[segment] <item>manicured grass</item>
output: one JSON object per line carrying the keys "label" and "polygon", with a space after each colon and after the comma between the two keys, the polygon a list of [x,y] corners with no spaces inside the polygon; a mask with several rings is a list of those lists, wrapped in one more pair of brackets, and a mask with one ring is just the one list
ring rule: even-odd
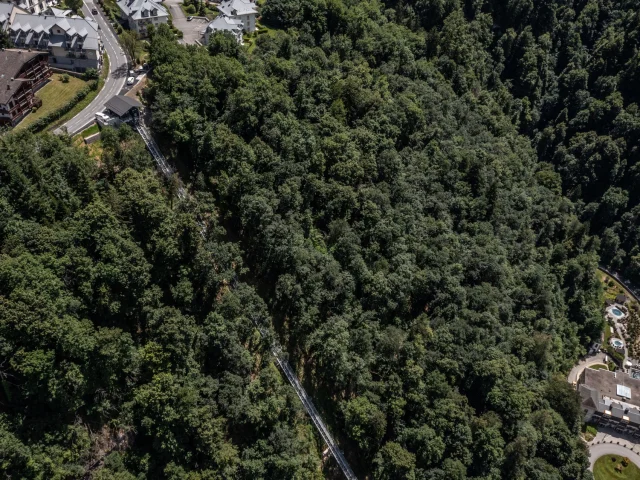
{"label": "manicured grass", "polygon": [[97,124],[95,124],[81,132],[80,134],[82,138],[86,138],[94,134],[99,132],[100,130]]}
{"label": "manicured grass", "polygon": [[109,74],[109,60],[106,52],[103,56],[103,66],[99,80],[98,88],[96,90],[92,91],[81,101],[77,104],[68,112],[50,125],[49,129],[53,129],[65,123],[76,115],[92,102],[93,100],[103,88],[105,80]]}
{"label": "manicured grass", "polygon": [[[89,105],[102,89],[106,78],[109,73],[109,60],[106,52],[103,56],[103,68],[98,81],[98,88],[92,91],[82,100],[77,104],[68,112],[48,126],[46,130],[54,129],[68,121]],[[35,118],[35,114],[29,114],[21,123],[16,126],[16,129],[24,128],[46,114],[41,112],[45,107],[45,98],[39,97],[43,99],[43,106],[35,113],[39,115]],[[70,83],[74,80],[84,83],[80,88],[84,86],[85,81],[70,76]],[[58,108],[68,101],[70,97],[56,107]],[[49,84],[35,94],[39,96],[40,92],[49,86]],[[52,78],[59,76],[57,73]]]}
{"label": "manicured grass", "polygon": [[31,113],[24,118],[15,129],[23,129],[45,116],[67,104],[77,93],[85,87],[86,83],[85,81],[69,75],[69,79],[68,83],[63,83],[61,79],[63,74],[54,74],[50,79],[49,83],[40,89],[36,94],[42,101],[42,105],[35,113]]}
{"label": "manicured grass", "polygon": [[[640,480],[640,470],[633,462],[629,462],[627,466],[623,468],[622,463],[623,457],[618,456],[608,455],[599,458],[594,465],[594,476],[595,480]],[[623,471],[620,472],[616,471],[616,466],[621,466]]]}
{"label": "manicured grass", "polygon": [[592,365],[588,368],[591,368],[595,370],[599,370],[601,369],[608,370],[608,366],[603,364],[594,364],[596,365]]}

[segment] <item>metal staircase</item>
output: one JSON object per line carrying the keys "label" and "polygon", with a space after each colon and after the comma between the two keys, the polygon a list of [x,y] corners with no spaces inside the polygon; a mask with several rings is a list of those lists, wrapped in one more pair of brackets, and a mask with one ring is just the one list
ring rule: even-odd
{"label": "metal staircase", "polygon": [[[347,480],[358,480],[349,464],[328,429],[307,393],[301,384],[287,360],[282,348],[275,339],[271,339],[270,349],[277,363],[298,396],[312,421]],[[137,114],[134,118],[134,127],[142,138],[153,157],[159,169],[167,178],[171,178],[175,173],[162,154],[153,138],[145,126],[141,118]],[[260,320],[253,317],[253,321],[263,338],[268,339],[271,338]],[[188,196],[186,190],[180,185],[177,192],[178,197],[182,200]],[[198,221],[203,239],[206,235],[206,228],[204,224]]]}

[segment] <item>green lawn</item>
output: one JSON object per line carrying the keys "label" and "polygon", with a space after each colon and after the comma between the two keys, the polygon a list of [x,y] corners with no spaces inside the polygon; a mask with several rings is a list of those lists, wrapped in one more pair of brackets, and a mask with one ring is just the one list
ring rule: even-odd
{"label": "green lawn", "polygon": [[591,368],[595,370],[599,370],[601,369],[608,370],[608,366],[603,364],[594,364],[596,365],[592,365],[588,368]]}
{"label": "green lawn", "polygon": [[100,130],[97,124],[95,124],[81,132],[80,135],[82,138],[86,138],[94,134],[99,132]]}
{"label": "green lawn", "polygon": [[640,469],[630,461],[627,467],[623,467],[621,472],[616,471],[616,466],[622,466],[622,461],[623,457],[608,455],[599,458],[594,465],[594,476],[595,480],[640,480]]}
{"label": "green lawn", "polygon": [[76,115],[92,102],[101,90],[103,88],[105,80],[109,74],[109,60],[106,52],[103,56],[103,65],[101,74],[99,80],[98,88],[95,90],[90,92],[84,99],[74,106],[71,110],[54,122],[48,127],[49,129],[56,128],[65,123]]}
{"label": "green lawn", "polygon": [[82,90],[87,83],[83,80],[79,79],[69,75],[69,79],[68,83],[63,83],[61,79],[62,74],[54,74],[50,79],[49,83],[39,90],[35,95],[43,101],[42,105],[35,113],[31,113],[24,118],[16,127],[16,129],[22,129],[28,126],[52,112],[60,108],[70,101],[78,91]]}

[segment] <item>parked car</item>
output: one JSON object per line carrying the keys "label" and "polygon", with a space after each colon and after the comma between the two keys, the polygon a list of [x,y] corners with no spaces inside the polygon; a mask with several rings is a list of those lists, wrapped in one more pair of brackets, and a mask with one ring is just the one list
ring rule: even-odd
{"label": "parked car", "polygon": [[135,83],[135,77],[131,76],[129,77],[128,77],[127,81],[127,85],[131,86],[132,85]]}
{"label": "parked car", "polygon": [[97,123],[102,127],[108,126],[112,126],[118,123],[118,119],[110,116],[104,112],[97,112],[95,115]]}
{"label": "parked car", "polygon": [[96,15],[97,13],[98,15],[98,11],[97,8],[94,7],[92,10],[92,14]]}
{"label": "parked car", "polygon": [[192,21],[194,17],[193,16],[189,16],[188,18],[187,16],[187,21]]}

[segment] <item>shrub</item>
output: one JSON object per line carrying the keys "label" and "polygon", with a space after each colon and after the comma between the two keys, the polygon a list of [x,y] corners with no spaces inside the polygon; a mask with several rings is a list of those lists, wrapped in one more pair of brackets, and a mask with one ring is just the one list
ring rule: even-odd
{"label": "shrub", "polygon": [[609,280],[608,285],[609,287],[613,287],[615,286],[615,282],[613,280]]}
{"label": "shrub", "polygon": [[192,5],[190,5],[186,7],[186,12],[190,14],[195,14],[196,12],[196,7]]}
{"label": "shrub", "polygon": [[621,462],[624,467],[627,467],[629,465],[630,461],[631,460],[627,457],[624,457]]}
{"label": "shrub", "polygon": [[93,80],[97,79],[99,75],[97,70],[93,68],[89,68],[84,72],[83,76],[85,80]]}
{"label": "shrub", "polygon": [[64,74],[60,77],[62,82],[63,83],[69,83],[70,78],[68,74]]}
{"label": "shrub", "polygon": [[624,361],[624,355],[621,353],[617,351],[610,345],[609,344],[606,348],[606,353],[616,362],[617,362],[621,367]]}

